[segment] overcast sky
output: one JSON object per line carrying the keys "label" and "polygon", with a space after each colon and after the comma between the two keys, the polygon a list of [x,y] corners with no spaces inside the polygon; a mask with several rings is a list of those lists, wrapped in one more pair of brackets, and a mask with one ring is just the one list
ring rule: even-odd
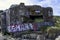
{"label": "overcast sky", "polygon": [[19,3],[23,2],[27,5],[40,5],[44,7],[52,7],[53,9],[54,16],[55,15],[59,15],[60,17],[60,0],[0,0],[0,10],[4,10],[9,8],[12,4],[21,4]]}

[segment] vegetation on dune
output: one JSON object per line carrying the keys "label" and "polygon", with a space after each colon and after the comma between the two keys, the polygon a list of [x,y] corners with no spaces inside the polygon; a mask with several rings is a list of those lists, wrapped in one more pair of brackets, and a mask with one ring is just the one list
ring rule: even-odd
{"label": "vegetation on dune", "polygon": [[58,16],[56,17],[54,17],[56,21],[55,25],[56,27],[60,27],[60,17]]}
{"label": "vegetation on dune", "polygon": [[54,17],[55,23],[56,24],[52,27],[55,27],[60,28],[60,16],[56,16]]}
{"label": "vegetation on dune", "polygon": [[58,16],[56,16],[54,17],[55,21],[55,25],[51,27],[49,27],[46,29],[47,33],[52,34],[52,35],[55,34],[55,35],[58,34],[59,36],[60,26],[60,17]]}

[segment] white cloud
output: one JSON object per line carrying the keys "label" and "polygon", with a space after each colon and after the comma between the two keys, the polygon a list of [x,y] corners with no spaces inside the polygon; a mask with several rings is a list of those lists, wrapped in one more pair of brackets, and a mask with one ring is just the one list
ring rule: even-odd
{"label": "white cloud", "polygon": [[17,0],[19,1],[15,0],[0,0],[0,10],[4,10],[9,8],[12,4],[18,4],[22,2],[23,2],[28,5],[29,4],[29,0]]}
{"label": "white cloud", "polygon": [[60,15],[60,0],[0,0],[0,10],[3,9],[3,10],[7,9],[13,4],[18,4],[22,2],[23,2],[27,5],[40,5],[45,7],[49,7],[48,6],[53,8],[53,11],[54,15]]}
{"label": "white cloud", "polygon": [[41,0],[0,0],[0,10],[2,10],[3,8],[3,10],[7,9],[13,4],[18,4],[22,2],[23,2],[27,5],[31,5],[36,4],[40,1],[43,1]]}

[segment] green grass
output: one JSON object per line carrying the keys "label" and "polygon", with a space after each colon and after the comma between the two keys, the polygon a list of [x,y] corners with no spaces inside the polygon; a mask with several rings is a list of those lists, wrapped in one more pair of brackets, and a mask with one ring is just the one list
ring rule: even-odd
{"label": "green grass", "polygon": [[35,21],[36,22],[43,22],[44,20],[40,18],[36,18]]}

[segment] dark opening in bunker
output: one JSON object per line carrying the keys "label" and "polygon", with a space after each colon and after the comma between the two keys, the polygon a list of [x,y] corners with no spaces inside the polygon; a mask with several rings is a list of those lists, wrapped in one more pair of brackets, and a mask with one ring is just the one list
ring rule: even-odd
{"label": "dark opening in bunker", "polygon": [[43,15],[38,15],[40,16],[36,15],[30,15],[30,19],[31,19],[35,22],[42,22],[43,20]]}

